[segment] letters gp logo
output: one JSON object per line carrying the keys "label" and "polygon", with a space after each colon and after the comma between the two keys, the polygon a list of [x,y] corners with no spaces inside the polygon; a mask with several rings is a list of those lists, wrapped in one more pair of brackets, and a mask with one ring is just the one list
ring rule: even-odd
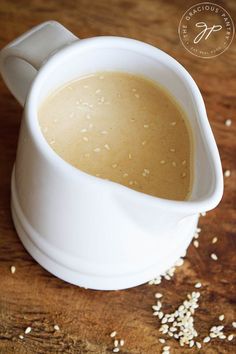
{"label": "letters gp logo", "polygon": [[217,4],[207,2],[203,2],[194,5],[185,12],[180,21],[178,31],[181,42],[187,51],[196,56],[203,58],[213,58],[223,53],[230,45],[233,39],[235,30],[233,20],[227,11]]}

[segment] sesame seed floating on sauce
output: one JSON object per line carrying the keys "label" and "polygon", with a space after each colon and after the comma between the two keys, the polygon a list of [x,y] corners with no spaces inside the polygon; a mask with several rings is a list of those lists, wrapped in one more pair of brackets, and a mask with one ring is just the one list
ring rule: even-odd
{"label": "sesame seed floating on sauce", "polygon": [[87,142],[89,141],[88,137],[84,136],[83,139],[86,143]]}
{"label": "sesame seed floating on sauce", "polygon": [[102,150],[98,147],[96,148],[92,151],[96,152],[96,153],[101,151]]}
{"label": "sesame seed floating on sauce", "polygon": [[104,145],[104,146],[106,150],[110,150],[110,146],[107,144]]}
{"label": "sesame seed floating on sauce", "polygon": [[84,133],[88,131],[86,130],[88,129],[84,128],[79,131],[82,133]]}

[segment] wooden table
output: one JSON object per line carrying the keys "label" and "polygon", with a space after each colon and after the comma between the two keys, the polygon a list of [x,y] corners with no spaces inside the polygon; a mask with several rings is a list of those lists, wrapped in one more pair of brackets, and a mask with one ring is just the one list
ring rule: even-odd
{"label": "wooden table", "polygon": [[[236,48],[235,43],[223,54],[215,59],[205,60],[189,54],[180,43],[177,31],[179,21],[182,15],[194,1],[180,0],[171,1],[159,0],[81,0],[77,1],[33,0],[0,0],[0,43],[1,47],[33,26],[49,19],[56,19],[81,38],[102,35],[114,35],[131,37],[147,42],[164,50],[183,64],[199,85],[205,101],[210,122],[218,144],[224,169],[231,169],[231,176],[225,180],[225,190],[223,199],[218,208],[201,218],[200,223],[202,229],[199,248],[189,247],[184,265],[178,269],[171,281],[163,280],[160,285],[145,285],[124,291],[108,292],[86,290],[66,283],[56,278],[40,267],[25,250],[18,238],[12,223],[9,205],[10,199],[10,176],[14,160],[21,117],[22,109],[10,94],[2,80],[0,82],[0,107],[1,111],[0,128],[1,149],[0,160],[0,354],[53,353],[110,353],[114,345],[108,334],[114,329],[126,341],[121,353],[144,354],[161,353],[159,326],[157,319],[153,317],[151,307],[154,303],[154,295],[157,291],[164,294],[164,310],[170,311],[180,304],[189,292],[194,291],[194,284],[198,281],[202,282],[200,306],[195,315],[196,326],[201,338],[206,336],[210,327],[219,323],[218,316],[223,313],[226,334],[234,333],[231,322],[236,320],[235,301],[236,288],[235,283],[236,247],[235,243],[236,221],[235,203],[236,199],[236,171],[235,167],[236,145],[236,98]],[[224,340],[214,340],[204,346],[201,352],[210,354],[227,353],[232,354],[236,352],[235,339],[231,342]],[[170,340],[171,353],[195,353],[197,349],[181,348],[176,340]],[[236,1],[220,1],[236,19]],[[25,335],[23,340],[19,338],[27,326],[33,327],[31,333]],[[210,255],[213,251],[219,256],[218,262],[211,260]],[[224,123],[227,118],[231,118],[233,122],[231,127],[227,127]],[[11,264],[17,268],[15,274],[10,273]],[[213,236],[218,236],[218,243],[212,244]],[[53,325],[59,324],[60,331],[55,331]]]}

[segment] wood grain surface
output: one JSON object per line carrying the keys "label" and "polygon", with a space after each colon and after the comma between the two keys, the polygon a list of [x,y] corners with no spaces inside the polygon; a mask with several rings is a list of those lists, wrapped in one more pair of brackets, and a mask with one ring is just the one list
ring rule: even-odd
{"label": "wood grain surface", "polygon": [[[197,1],[177,0],[80,0],[76,1],[36,0],[0,0],[0,43],[1,47],[35,25],[50,19],[57,20],[81,38],[102,35],[114,35],[131,37],[151,44],[164,50],[183,64],[197,82],[204,97],[210,122],[216,138],[222,159],[223,169],[231,169],[231,176],[225,180],[225,188],[223,200],[217,208],[200,219],[201,231],[199,248],[189,247],[184,265],[178,269],[171,281],[163,280],[160,285],[144,285],[124,291],[107,292],[86,290],[66,283],[51,275],[37,264],[25,250],[18,238],[12,223],[9,205],[10,201],[10,176],[14,161],[22,110],[1,79],[0,84],[0,140],[1,144],[0,161],[0,354],[69,353],[108,353],[112,351],[113,344],[109,334],[113,329],[126,341],[121,353],[139,354],[161,353],[163,345],[159,343],[159,322],[152,314],[151,307],[154,303],[154,294],[158,291],[164,294],[164,311],[171,311],[182,302],[188,292],[193,291],[196,281],[202,281],[200,306],[195,315],[195,323],[201,339],[206,336],[211,326],[219,324],[218,317],[221,313],[225,313],[225,334],[235,333],[230,323],[236,320],[235,298],[236,292],[235,279],[236,257],[235,252],[236,214],[235,210],[236,194],[236,68],[236,50],[235,41],[225,53],[213,59],[205,60],[189,54],[180,43],[177,31],[179,21],[183,13]],[[232,354],[236,352],[236,338],[230,342],[226,340],[213,340],[204,346],[200,352],[210,354],[227,353]],[[181,348],[176,340],[168,340],[172,353],[198,353],[197,349]],[[213,1],[227,8],[234,20],[236,17],[236,1]],[[23,341],[19,337],[28,325],[32,327],[31,333],[24,335]],[[228,118],[233,120],[232,126],[227,128],[223,122]],[[217,262],[210,259],[211,252],[216,252],[219,258]],[[215,235],[219,241],[214,245],[210,242]],[[15,274],[10,273],[11,264],[16,266]],[[60,327],[60,331],[55,331],[53,327],[57,323]]]}

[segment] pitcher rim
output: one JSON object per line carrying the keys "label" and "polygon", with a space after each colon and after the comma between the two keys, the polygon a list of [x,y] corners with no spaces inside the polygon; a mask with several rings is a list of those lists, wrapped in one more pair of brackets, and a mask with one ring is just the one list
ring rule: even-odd
{"label": "pitcher rim", "polygon": [[[34,142],[42,154],[55,166],[60,168],[65,174],[70,175],[77,179],[86,179],[101,185],[107,186],[111,189],[116,190],[121,193],[129,193],[131,197],[135,197],[142,198],[144,202],[159,204],[160,207],[167,208],[177,212],[197,213],[213,209],[221,200],[223,193],[223,177],[220,159],[218,151],[207,116],[202,96],[194,80],[184,67],[175,59],[163,51],[151,45],[131,38],[112,36],[99,36],[79,40],[74,42],[52,54],[40,69],[37,74],[32,84],[27,97],[24,109],[25,119]],[[165,64],[166,60],[173,71],[178,71],[184,81],[188,83],[199,111],[198,117],[201,121],[201,125],[204,131],[204,137],[207,138],[207,147],[210,153],[210,158],[212,161],[212,167],[214,171],[214,179],[215,185],[211,193],[205,197],[198,200],[187,200],[179,201],[166,199],[153,196],[132,189],[121,184],[103,179],[89,174],[73,166],[60,157],[48,144],[41,131],[38,120],[38,111],[37,113],[38,104],[37,99],[43,84],[48,80],[48,72],[53,69],[55,63],[62,60],[68,55],[80,50],[101,48],[104,47],[112,49],[118,48],[146,55],[160,61]]]}

